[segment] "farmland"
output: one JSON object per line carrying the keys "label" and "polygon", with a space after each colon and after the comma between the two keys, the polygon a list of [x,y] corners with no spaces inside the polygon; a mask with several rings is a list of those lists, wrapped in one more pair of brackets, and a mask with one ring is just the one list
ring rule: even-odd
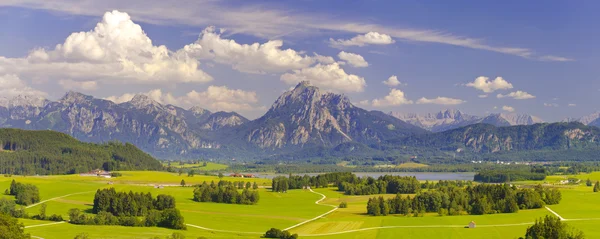
{"label": "farmland", "polygon": [[[221,180],[252,182],[259,184],[260,201],[255,205],[243,205],[193,202],[193,188],[177,186],[183,178],[187,185],[220,180],[217,176],[198,175],[191,177],[175,173],[144,171],[124,171],[122,177],[112,178],[89,177],[76,175],[50,176],[23,176],[0,177],[0,189],[7,189],[12,180],[36,185],[40,191],[41,200],[47,205],[47,214],[59,214],[68,219],[67,211],[72,208],[78,208],[85,212],[91,212],[94,194],[97,189],[114,187],[118,191],[150,192],[152,195],[167,194],[175,196],[177,207],[185,218],[188,229],[180,232],[190,238],[196,238],[202,236],[209,238],[259,238],[262,233],[273,227],[283,229],[290,228],[290,232],[299,234],[301,238],[412,238],[416,237],[451,238],[514,238],[524,235],[525,229],[539,218],[553,213],[546,209],[521,210],[517,213],[503,214],[448,216],[439,216],[435,213],[429,213],[422,217],[408,217],[397,215],[375,217],[366,215],[366,201],[372,196],[347,196],[333,188],[320,188],[313,191],[299,189],[290,190],[286,193],[276,193],[269,190],[270,180],[254,178],[239,178],[225,177]],[[157,236],[162,238],[177,231],[163,228],[151,227],[94,226],[21,219],[26,227],[26,231],[34,236],[48,239],[55,238],[72,238],[76,235],[85,232],[92,238],[151,238]],[[568,224],[583,231],[588,239],[600,237],[600,229],[596,226],[600,218],[600,194],[592,192],[591,188],[582,184],[578,185],[559,186],[563,196],[560,204],[548,206],[565,219]],[[30,216],[37,214],[40,208],[40,204],[33,204],[26,209]],[[578,178],[596,180],[600,179],[600,172],[587,175],[577,175]],[[463,228],[471,221],[477,222],[477,228],[470,229]],[[342,202],[347,202],[349,207],[331,210]],[[561,177],[549,177],[550,184]],[[332,212],[320,218],[315,218],[328,212]],[[383,197],[394,197],[389,194]],[[160,189],[157,185],[165,186]]]}

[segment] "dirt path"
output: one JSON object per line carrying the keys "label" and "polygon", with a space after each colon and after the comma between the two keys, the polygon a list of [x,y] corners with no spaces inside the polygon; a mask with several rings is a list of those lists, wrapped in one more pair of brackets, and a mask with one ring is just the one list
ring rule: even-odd
{"label": "dirt path", "polygon": [[45,200],[42,201],[28,206],[25,208],[30,208],[44,203],[50,201],[66,197],[74,195],[89,193],[95,192],[97,191],[89,191],[85,192],[82,192],[69,194],[53,198]]}
{"label": "dirt path", "polygon": [[327,212],[316,217],[303,222],[297,224],[290,227],[283,229],[285,230],[289,230],[300,226],[310,222],[314,221],[323,217],[337,210],[338,208],[337,206],[322,204],[319,203],[326,199],[326,196],[323,194],[316,192],[314,192],[310,187],[309,190],[311,192],[322,196],[322,198],[316,201],[315,204],[320,205],[326,206],[333,207],[333,209]]}
{"label": "dirt path", "polygon": [[60,224],[67,223],[64,221],[59,221],[61,222],[56,222],[43,224],[31,225],[23,227],[26,229],[29,228],[39,227],[48,226]]}
{"label": "dirt path", "polygon": [[546,206],[545,208],[556,216],[562,221],[568,220],[564,218],[554,211],[550,209],[550,208]]}

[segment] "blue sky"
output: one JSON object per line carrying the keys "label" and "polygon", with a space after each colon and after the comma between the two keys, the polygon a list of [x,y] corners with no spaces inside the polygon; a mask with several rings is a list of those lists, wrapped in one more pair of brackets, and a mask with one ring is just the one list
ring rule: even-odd
{"label": "blue sky", "polygon": [[[580,117],[596,111],[600,85],[597,63],[600,59],[596,45],[600,37],[597,28],[599,3],[594,1],[537,3],[532,1],[367,1],[179,1],[175,4],[158,1],[107,1],[99,2],[26,0],[0,2],[0,81],[0,92],[6,97],[22,94],[58,99],[69,89],[119,102],[128,100],[136,93],[148,94],[159,101],[187,107],[198,105],[211,110],[237,111],[251,119],[260,116],[280,94],[305,78],[323,89],[346,94],[360,107],[377,110],[421,113],[453,108],[477,115],[508,110],[535,115],[547,121],[557,121],[569,117]],[[352,41],[366,36],[370,32],[386,39],[381,43]],[[399,86],[381,83],[394,74],[400,82]],[[338,55],[341,51],[364,59],[341,59]],[[480,76],[489,78],[483,85],[471,84]],[[329,39],[349,43],[342,47]]]}

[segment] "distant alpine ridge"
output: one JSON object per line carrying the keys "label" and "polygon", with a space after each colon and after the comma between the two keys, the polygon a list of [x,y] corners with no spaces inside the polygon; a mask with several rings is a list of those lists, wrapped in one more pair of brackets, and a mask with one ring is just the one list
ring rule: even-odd
{"label": "distant alpine ridge", "polygon": [[509,113],[501,113],[491,114],[482,117],[480,116],[469,115],[457,110],[448,109],[434,114],[420,114],[410,113],[390,112],[389,114],[406,122],[429,131],[436,132],[440,132],[479,123],[485,123],[501,127],[505,126],[526,125],[530,125],[543,122],[542,120],[534,116],[525,114]]}

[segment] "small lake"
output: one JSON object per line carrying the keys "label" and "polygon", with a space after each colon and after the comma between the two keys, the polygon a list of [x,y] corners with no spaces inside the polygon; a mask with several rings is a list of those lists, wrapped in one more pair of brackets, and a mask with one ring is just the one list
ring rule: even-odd
{"label": "small lake", "polygon": [[[439,181],[440,180],[473,180],[475,173],[473,172],[460,172],[454,173],[438,172],[440,173],[432,172],[413,172],[415,173],[407,172],[352,172],[359,177],[370,177],[377,178],[384,175],[405,176],[415,176],[419,180]],[[268,174],[252,173],[260,178],[266,178],[271,179],[278,176],[288,176],[288,174]],[[323,173],[305,173],[310,176],[315,176]],[[292,174],[295,175],[305,175],[305,174]]]}

